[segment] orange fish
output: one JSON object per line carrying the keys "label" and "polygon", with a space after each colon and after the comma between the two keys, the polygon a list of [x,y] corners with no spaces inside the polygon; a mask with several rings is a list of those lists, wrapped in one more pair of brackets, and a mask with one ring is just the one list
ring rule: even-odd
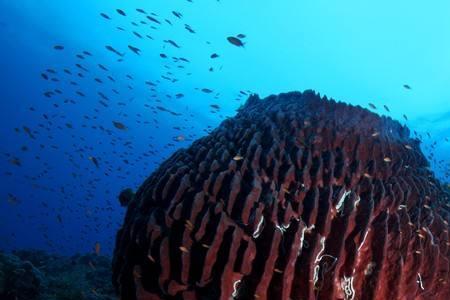
{"label": "orange fish", "polygon": [[99,242],[96,242],[95,245],[95,252],[98,256],[99,255],[101,250],[101,246]]}

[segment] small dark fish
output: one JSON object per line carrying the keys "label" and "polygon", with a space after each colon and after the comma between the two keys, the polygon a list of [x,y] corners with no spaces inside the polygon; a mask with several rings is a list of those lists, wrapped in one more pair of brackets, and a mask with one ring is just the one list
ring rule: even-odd
{"label": "small dark fish", "polygon": [[147,16],[147,19],[155,23],[160,24],[161,24],[160,21],[159,21],[153,17],[149,16]]}
{"label": "small dark fish", "polygon": [[232,44],[238,47],[243,47],[244,45],[244,44],[239,38],[235,37],[227,37],[227,40]]}
{"label": "small dark fish", "polygon": [[407,117],[404,113],[403,115],[404,119],[407,120],[409,119]]}
{"label": "small dark fish", "polygon": [[214,53],[209,57],[212,59],[218,58],[220,56],[218,54]]}
{"label": "small dark fish", "polygon": [[371,103],[369,103],[369,106],[373,109],[377,109],[375,105]]}
{"label": "small dark fish", "polygon": [[212,93],[213,91],[207,88],[203,88],[201,91],[205,93]]}
{"label": "small dark fish", "polygon": [[115,127],[120,130],[126,130],[127,128],[123,123],[115,121],[112,121],[112,122],[114,126]]}
{"label": "small dark fish", "polygon": [[87,69],[80,64],[77,63],[76,66],[80,69],[86,72],[89,72],[88,69]]}
{"label": "small dark fish", "polygon": [[214,109],[219,110],[220,108],[221,107],[217,104],[211,104],[210,107]]}
{"label": "small dark fish", "polygon": [[411,90],[411,88],[408,84],[404,84],[403,87],[406,89]]}
{"label": "small dark fish", "polygon": [[168,56],[163,53],[161,53],[160,56],[162,58],[168,58],[166,57]]}
{"label": "small dark fish", "polygon": [[116,9],[117,13],[123,16],[126,16],[126,14],[123,10],[119,9]]}
{"label": "small dark fish", "polygon": [[104,13],[100,13],[101,16],[106,19],[109,20],[111,19],[108,15]]}
{"label": "small dark fish", "polygon": [[25,126],[23,126],[23,129],[24,131],[30,138],[35,139],[35,136],[32,134],[31,129]]}
{"label": "small dark fish", "polygon": [[64,48],[64,46],[60,45],[55,45],[53,48],[56,50],[63,50]]}
{"label": "small dark fish", "polygon": [[50,98],[53,94],[54,96],[54,93],[50,91],[46,91],[48,92],[44,92],[44,96],[48,98]]}
{"label": "small dark fish", "polygon": [[92,54],[91,53],[87,51],[83,51],[83,55],[84,54],[88,56],[92,56]]}
{"label": "small dark fish", "polygon": [[83,66],[79,64],[75,64],[75,65],[77,68],[86,72],[89,72],[89,70],[84,67]]}
{"label": "small dark fish", "polygon": [[7,200],[9,204],[14,205],[18,204],[20,202],[17,198],[17,197],[10,193],[8,193],[8,198]]}
{"label": "small dark fish", "polygon": [[135,53],[135,54],[140,55],[140,51],[142,51],[138,48],[130,45],[128,45],[128,48]]}
{"label": "small dark fish", "polygon": [[185,29],[189,31],[190,33],[194,33],[195,35],[195,32],[190,25],[186,24],[185,25]]}
{"label": "small dark fish", "polygon": [[18,158],[13,158],[8,161],[12,164],[20,167],[22,165],[20,159]]}
{"label": "small dark fish", "polygon": [[46,80],[50,79],[49,78],[45,73],[41,73],[41,77]]}
{"label": "small dark fish", "polygon": [[384,105],[385,110],[388,112],[390,112],[390,110],[387,105]]}
{"label": "small dark fish", "polygon": [[243,34],[238,34],[237,37],[241,39],[245,38],[247,36]]}
{"label": "small dark fish", "polygon": [[146,13],[143,9],[137,8],[136,11],[143,14],[147,14]]}
{"label": "small dark fish", "polygon": [[177,99],[181,99],[180,98],[184,97],[184,94],[180,93],[179,93],[175,95]]}
{"label": "small dark fish", "polygon": [[172,11],[172,14],[178,18],[181,19],[182,18],[182,14],[178,12],[174,11]]}
{"label": "small dark fish", "polygon": [[108,69],[104,66],[102,64],[98,64],[99,68],[100,68],[105,71],[108,71]]}
{"label": "small dark fish", "polygon": [[137,32],[133,31],[133,34],[139,38],[142,38],[142,35]]}
{"label": "small dark fish", "polygon": [[122,57],[124,55],[122,54],[112,47],[113,46],[108,45],[104,47],[106,48],[106,49],[116,54],[117,54],[117,55]]}
{"label": "small dark fish", "polygon": [[181,48],[180,47],[178,44],[171,40],[165,40],[164,42],[168,43],[177,48]]}
{"label": "small dark fish", "polygon": [[109,99],[106,95],[101,92],[98,92],[98,95],[104,99],[106,100],[110,100]]}
{"label": "small dark fish", "polygon": [[97,159],[95,157],[91,156],[89,156],[88,159],[98,168],[99,168],[99,164]]}

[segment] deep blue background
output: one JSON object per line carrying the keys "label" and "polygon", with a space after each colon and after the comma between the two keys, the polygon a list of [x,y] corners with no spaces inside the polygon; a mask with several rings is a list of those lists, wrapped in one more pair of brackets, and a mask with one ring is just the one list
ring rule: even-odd
{"label": "deep blue background", "polygon": [[[445,172],[449,170],[450,102],[450,1],[350,1],[206,0],[104,1],[82,0],[0,0],[0,199],[0,249],[39,248],[61,253],[92,251],[95,242],[100,242],[103,253],[111,253],[115,232],[122,220],[124,211],[116,200],[119,192],[128,186],[136,189],[158,164],[180,147],[185,147],[229,116],[246,100],[240,91],[257,93],[262,96],[295,90],[314,89],[330,97],[370,109],[368,103],[376,104],[376,112],[398,119],[423,136],[423,149],[427,154],[434,153],[433,168],[442,180],[448,182]],[[226,37],[246,34],[244,47],[231,46]],[[105,49],[106,44],[125,54],[119,63],[117,55]],[[143,9],[162,24],[151,22],[135,8]],[[108,108],[100,104],[98,91],[107,96]],[[127,126],[128,130],[118,130],[111,121],[119,121]],[[42,94],[56,89],[63,93],[47,98]],[[129,50],[128,45],[141,48],[139,56]],[[177,116],[155,108],[158,106],[182,115]],[[174,40],[181,48],[175,48],[164,40]],[[33,139],[23,130],[24,125],[32,130]],[[89,159],[90,155],[99,161],[99,169]],[[54,45],[64,45],[64,51],[53,50]],[[180,20],[171,11],[181,12],[183,16]],[[122,9],[128,16],[117,14],[116,8]],[[99,13],[106,13],[112,20],[103,19]],[[176,61],[172,58],[186,58],[190,62]],[[179,80],[174,82],[164,79],[161,75]],[[75,64],[80,64],[89,71],[81,71]],[[146,81],[157,84],[153,91]],[[187,23],[196,33],[185,30]],[[44,80],[40,73],[45,73],[51,78]],[[108,68],[107,72],[99,68],[98,63]],[[210,107],[214,104],[220,105],[219,111]],[[412,90],[404,89],[403,84],[411,85]],[[382,107],[385,103],[390,109],[390,114]],[[212,93],[201,92],[203,88],[211,89]],[[57,71],[54,75],[47,72],[49,68]],[[64,68],[69,69],[73,75],[65,74]],[[84,93],[85,97],[77,96],[76,91]],[[144,36],[139,39],[132,31]],[[212,53],[220,56],[211,60]],[[17,157],[20,167],[13,163]]]}

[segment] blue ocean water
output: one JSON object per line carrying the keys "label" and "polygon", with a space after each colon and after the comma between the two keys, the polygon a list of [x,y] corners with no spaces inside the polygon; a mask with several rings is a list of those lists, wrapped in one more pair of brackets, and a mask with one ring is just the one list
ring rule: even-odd
{"label": "blue ocean water", "polygon": [[286,91],[313,89],[332,98],[363,107],[398,120],[415,131],[435,173],[444,182],[449,182],[450,119],[450,3],[446,1],[343,1],[157,0],[152,1],[32,0],[0,0],[0,84],[1,88],[0,125],[0,250],[34,248],[62,254],[91,251],[98,242],[104,254],[111,254],[116,232],[122,221],[124,211],[117,199],[119,192],[128,187],[136,189],[160,163],[178,149],[205,135],[227,117],[233,116],[251,92],[263,97]]}

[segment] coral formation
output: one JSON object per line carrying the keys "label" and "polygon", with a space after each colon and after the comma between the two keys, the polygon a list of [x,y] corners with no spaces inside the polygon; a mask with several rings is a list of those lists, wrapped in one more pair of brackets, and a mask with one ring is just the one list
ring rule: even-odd
{"label": "coral formation", "polygon": [[110,280],[111,276],[111,261],[106,257],[93,254],[85,255],[76,255],[71,257],[55,256],[42,251],[15,251],[10,254],[0,252],[0,299],[5,300],[111,300],[116,299]]}
{"label": "coral formation", "polygon": [[162,299],[294,299],[450,299],[449,270],[449,234],[450,208],[449,195],[431,173],[418,141],[411,138],[408,129],[390,118],[382,117],[363,109],[323,98],[310,90],[277,95],[262,99],[252,95],[235,117],[226,120],[209,135],[194,142],[189,148],[177,151],[148,178],[129,202],[123,226],[118,232],[113,264],[113,282],[123,299],[155,300]]}

